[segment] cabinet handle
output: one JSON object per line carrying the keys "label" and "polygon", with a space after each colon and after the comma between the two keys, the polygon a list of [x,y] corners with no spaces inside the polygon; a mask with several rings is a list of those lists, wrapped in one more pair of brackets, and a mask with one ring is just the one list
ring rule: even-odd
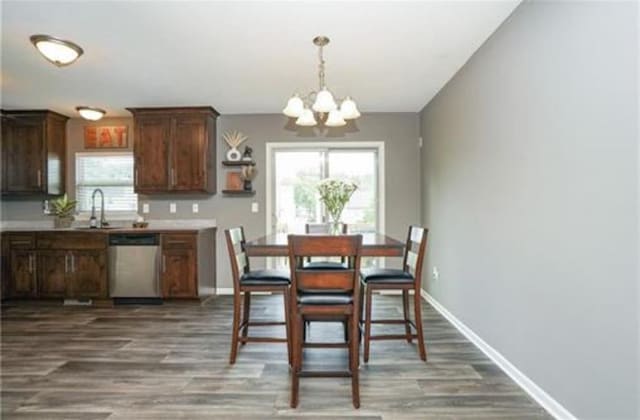
{"label": "cabinet handle", "polygon": [[138,186],[138,171],[139,170],[135,169],[134,174],[134,179],[135,177],[134,184],[136,186]]}
{"label": "cabinet handle", "polygon": [[34,271],[34,261],[33,254],[29,254],[29,272],[31,275]]}
{"label": "cabinet handle", "polygon": [[173,168],[171,168],[171,186],[175,186],[176,185],[175,176],[175,169]]}
{"label": "cabinet handle", "polygon": [[42,173],[40,169],[38,169],[37,172],[37,186],[40,187],[42,186]]}
{"label": "cabinet handle", "polygon": [[69,255],[67,254],[65,254],[65,273],[68,273],[69,271],[68,267],[69,263]]}
{"label": "cabinet handle", "polygon": [[162,272],[165,273],[166,271],[166,257],[164,254],[162,257]]}
{"label": "cabinet handle", "polygon": [[75,257],[72,253],[70,256],[71,260],[71,271],[73,274],[76,270],[75,269]]}

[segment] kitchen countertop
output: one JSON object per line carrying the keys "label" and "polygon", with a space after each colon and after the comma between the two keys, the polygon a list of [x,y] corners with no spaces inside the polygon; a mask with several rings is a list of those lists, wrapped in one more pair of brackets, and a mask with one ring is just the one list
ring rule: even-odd
{"label": "kitchen countertop", "polygon": [[112,221],[109,229],[88,229],[88,222],[84,221],[78,221],[74,222],[71,228],[58,229],[54,228],[53,220],[23,221],[4,221],[0,222],[0,232],[45,232],[49,231],[56,232],[85,232],[108,233],[141,232],[162,232],[185,231],[198,231],[208,229],[216,228],[216,219],[182,219],[168,220],[146,220],[149,224],[147,228],[133,228],[130,221]]}

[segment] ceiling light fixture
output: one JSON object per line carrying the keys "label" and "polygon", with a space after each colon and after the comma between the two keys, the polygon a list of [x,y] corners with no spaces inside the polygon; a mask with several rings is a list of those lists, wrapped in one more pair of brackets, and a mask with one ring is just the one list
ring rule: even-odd
{"label": "ceiling light fixture", "polygon": [[[337,127],[346,125],[346,120],[355,119],[361,115],[354,100],[348,96],[343,100],[337,99],[341,104],[339,110],[332,94],[325,85],[325,62],[323,56],[323,47],[327,45],[330,41],[328,37],[324,36],[316,36],[313,40],[314,44],[319,47],[319,90],[311,92],[303,97],[296,93],[289,99],[287,105],[283,111],[284,115],[292,118],[296,118],[296,124],[302,126],[315,126],[317,121],[313,111],[319,114],[319,119],[324,121],[324,125],[331,127]],[[309,106],[312,100],[313,104]]]}
{"label": "ceiling light fixture", "polygon": [[59,67],[70,65],[80,57],[84,52],[82,48],[76,44],[70,41],[60,39],[47,35],[38,34],[30,37],[31,42],[46,59],[55,65]]}
{"label": "ceiling light fixture", "polygon": [[106,114],[105,110],[98,108],[91,107],[85,106],[77,106],[76,109],[82,118],[92,121],[96,121],[101,119]]}

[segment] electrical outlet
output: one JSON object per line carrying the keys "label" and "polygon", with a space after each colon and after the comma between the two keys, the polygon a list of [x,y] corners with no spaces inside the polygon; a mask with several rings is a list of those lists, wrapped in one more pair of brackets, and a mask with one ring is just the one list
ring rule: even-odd
{"label": "electrical outlet", "polygon": [[434,281],[437,281],[439,278],[439,272],[436,266],[434,266],[432,272],[432,277]]}
{"label": "electrical outlet", "polygon": [[170,203],[169,206],[169,212],[172,213],[176,213],[176,203]]}
{"label": "electrical outlet", "polygon": [[257,201],[255,201],[251,203],[251,212],[254,213],[258,213],[259,211],[259,205]]}
{"label": "electrical outlet", "polygon": [[144,214],[148,214],[150,212],[150,208],[149,203],[143,203],[142,210],[142,211]]}
{"label": "electrical outlet", "polygon": [[197,203],[193,203],[192,206],[192,213],[198,213],[199,211],[199,204]]}

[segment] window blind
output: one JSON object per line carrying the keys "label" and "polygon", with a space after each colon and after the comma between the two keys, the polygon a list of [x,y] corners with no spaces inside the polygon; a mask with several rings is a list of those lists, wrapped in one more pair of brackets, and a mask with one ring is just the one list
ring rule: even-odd
{"label": "window blind", "polygon": [[[137,196],[133,189],[133,182],[134,162],[132,153],[76,153],[76,190],[77,210],[81,212],[91,211],[91,197],[94,190],[99,187],[103,192],[105,197],[105,211],[112,212],[137,212]],[[100,206],[98,197],[96,197],[96,206]]]}

